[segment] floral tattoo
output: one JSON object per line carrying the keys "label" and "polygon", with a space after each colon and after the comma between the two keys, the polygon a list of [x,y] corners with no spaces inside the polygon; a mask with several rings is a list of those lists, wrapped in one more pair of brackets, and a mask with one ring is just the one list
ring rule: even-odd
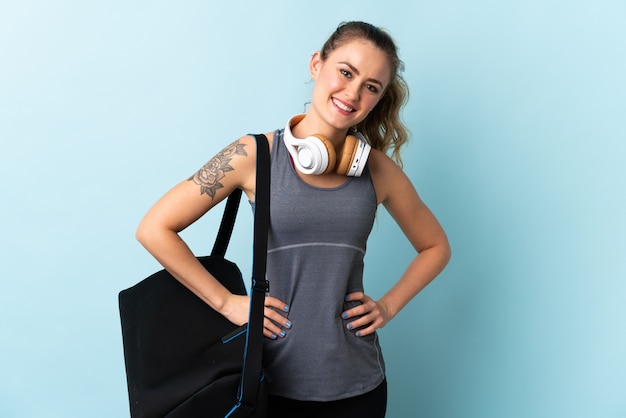
{"label": "floral tattoo", "polygon": [[235,155],[247,156],[245,149],[245,144],[242,144],[237,140],[225,148],[203,166],[201,169],[188,179],[199,185],[201,194],[206,194],[215,199],[216,191],[224,187],[220,182],[225,176],[227,172],[235,170],[229,163]]}

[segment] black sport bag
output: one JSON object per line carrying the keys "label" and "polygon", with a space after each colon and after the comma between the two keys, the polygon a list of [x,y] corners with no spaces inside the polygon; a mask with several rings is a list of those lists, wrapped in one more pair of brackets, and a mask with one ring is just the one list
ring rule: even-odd
{"label": "black sport bag", "polygon": [[[251,417],[262,418],[266,416],[268,379],[261,367],[262,353],[264,297],[269,285],[265,278],[267,243],[267,229],[269,221],[269,148],[265,135],[255,135],[257,142],[257,169],[254,232],[254,251],[249,324],[237,327],[207,305],[163,269],[118,294],[131,418]],[[210,256],[197,257],[205,268],[233,293],[245,296],[246,290],[240,269],[225,257],[241,197],[241,190],[237,189],[228,198],[219,231]]]}

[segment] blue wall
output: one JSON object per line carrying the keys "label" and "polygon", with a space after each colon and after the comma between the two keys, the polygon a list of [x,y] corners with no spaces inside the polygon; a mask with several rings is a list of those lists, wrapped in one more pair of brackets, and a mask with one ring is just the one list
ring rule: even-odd
{"label": "blue wall", "polygon": [[[405,154],[405,168],[448,232],[454,253],[450,267],[381,332],[388,365],[390,384],[389,418],[626,417],[625,265],[621,254],[625,248],[626,60],[626,4],[622,1],[477,1],[317,1],[308,9],[292,2],[110,1],[64,1],[0,2],[0,251],[3,269],[0,292],[0,417],[124,417],[128,411],[116,294],[159,267],[134,240],[134,228],[145,211],[169,187],[193,173],[218,150],[241,134],[275,129],[301,110],[310,90],[307,67],[310,55],[341,20],[363,19],[389,28],[399,43],[413,97],[404,115],[415,137]],[[412,252],[383,209],[369,243],[366,278],[371,295],[380,296],[401,273]],[[249,263],[251,215],[243,210],[230,255],[246,269]],[[197,253],[208,252],[216,217],[211,214],[183,234]]]}

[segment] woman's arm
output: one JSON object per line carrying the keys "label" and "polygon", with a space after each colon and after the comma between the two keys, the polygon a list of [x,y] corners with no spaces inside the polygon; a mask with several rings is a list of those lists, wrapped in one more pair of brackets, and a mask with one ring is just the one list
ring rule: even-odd
{"label": "woman's arm", "polygon": [[169,191],[152,206],[141,221],[136,232],[136,238],[172,275],[206,303],[234,323],[240,325],[248,321],[242,305],[246,303],[245,298],[236,298],[202,267],[190,249],[178,234],[229,195],[236,188],[241,188],[249,195],[253,195],[254,187],[250,188],[250,183],[254,181],[255,169],[256,146],[253,138],[243,137],[232,143],[217,154],[190,178],[178,184]]}
{"label": "woman's arm", "polygon": [[[226,197],[236,188],[242,189],[250,200],[254,199],[256,176],[256,143],[253,137],[242,137],[222,150],[190,178],[180,183],[169,191],[151,207],[140,223],[136,232],[137,239],[172,275],[206,303],[236,325],[242,325],[248,321],[249,297],[232,294],[200,264],[190,249],[178,234],[198,219]],[[282,327],[286,327],[287,320],[271,307],[284,312],[285,303],[271,297],[266,297],[264,335],[272,339],[281,334]]]}
{"label": "woman's arm", "polygon": [[363,304],[346,312],[349,318],[360,315],[364,315],[348,325],[353,329],[359,329],[359,336],[367,335],[382,327],[398,314],[400,310],[443,270],[450,258],[451,252],[446,234],[433,214],[422,201],[412,184],[401,168],[381,152],[372,151],[369,162],[378,201],[383,204],[397,223],[417,253],[403,274],[391,289],[380,300],[375,301],[360,292],[348,295],[350,300],[360,300]]}

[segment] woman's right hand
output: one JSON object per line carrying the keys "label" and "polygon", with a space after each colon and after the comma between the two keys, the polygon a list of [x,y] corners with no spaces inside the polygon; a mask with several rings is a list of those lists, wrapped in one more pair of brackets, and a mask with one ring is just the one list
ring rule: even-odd
{"label": "woman's right hand", "polygon": [[[289,310],[289,306],[285,303],[278,299],[270,296],[265,296],[265,308],[264,313],[265,317],[264,324],[264,336],[271,339],[284,338],[287,331],[293,326],[287,317]],[[226,302],[222,313],[228,320],[236,325],[242,325],[248,322],[250,302],[250,297],[232,294]]]}

